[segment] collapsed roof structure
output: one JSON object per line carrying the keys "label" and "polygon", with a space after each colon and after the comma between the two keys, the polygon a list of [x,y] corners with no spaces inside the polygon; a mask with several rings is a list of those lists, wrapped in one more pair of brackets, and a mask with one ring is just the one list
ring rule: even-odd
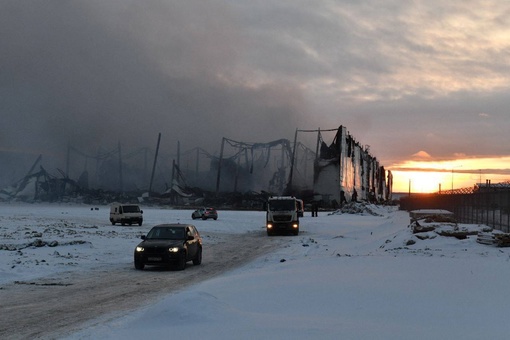
{"label": "collapsed roof structure", "polygon": [[[336,207],[348,200],[359,199],[373,201],[391,200],[392,175],[369,152],[368,147],[363,148],[347,131],[343,125],[336,129],[322,130],[297,130],[293,142],[286,139],[252,143],[237,141],[223,137],[219,158],[198,147],[181,154],[179,142],[176,156],[158,156],[160,133],[149,183],[148,176],[148,148],[122,154],[120,143],[116,149],[108,152],[98,152],[94,157],[69,146],[65,172],[58,170],[62,178],[50,175],[41,165],[39,172],[34,173],[35,166],[40,162],[41,155],[25,177],[9,189],[2,190],[1,199],[38,200],[60,200],[65,196],[87,195],[91,197],[106,196],[103,201],[117,193],[122,196],[131,193],[139,198],[159,197],[171,204],[190,204],[203,201],[204,197],[225,197],[232,194],[251,193],[255,195],[292,195],[301,197],[308,202],[315,201],[326,207]],[[298,132],[317,132],[317,143],[315,152],[298,141]],[[85,169],[77,170],[69,160],[71,151],[85,159]],[[323,134],[326,130],[337,132],[331,144],[324,142]],[[89,158],[97,164],[89,177],[87,166]],[[71,172],[77,174],[78,180],[72,180]],[[142,154],[143,160],[136,156]],[[209,161],[203,162],[204,156]]]}
{"label": "collapsed roof structure", "polygon": [[[303,174],[311,173],[315,153],[302,144],[295,142],[293,146],[289,140],[283,139],[262,143],[246,143],[223,138],[219,160],[213,165],[217,169],[216,184],[216,193],[226,190],[240,191],[265,191],[277,195],[288,193],[288,185],[294,169]],[[300,190],[311,189],[312,185],[311,177],[306,179],[306,175],[299,177],[297,182]],[[300,161],[296,163],[296,154],[299,154]],[[230,154],[227,154],[227,147],[230,147]]]}

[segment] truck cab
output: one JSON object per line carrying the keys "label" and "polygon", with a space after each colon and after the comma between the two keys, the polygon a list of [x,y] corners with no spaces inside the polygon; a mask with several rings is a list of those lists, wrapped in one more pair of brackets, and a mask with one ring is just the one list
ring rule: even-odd
{"label": "truck cab", "polygon": [[298,217],[303,217],[304,215],[304,204],[303,200],[299,199],[296,199],[297,207]]}
{"label": "truck cab", "polygon": [[270,197],[267,202],[266,221],[266,230],[269,237],[277,233],[289,232],[295,235],[299,235],[299,216],[297,199],[292,196],[279,196],[275,197]]}

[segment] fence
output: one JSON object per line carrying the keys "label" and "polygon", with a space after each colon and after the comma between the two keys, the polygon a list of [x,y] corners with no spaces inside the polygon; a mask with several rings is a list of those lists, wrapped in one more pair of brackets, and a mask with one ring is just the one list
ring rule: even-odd
{"label": "fence", "polygon": [[480,192],[468,194],[461,194],[443,195],[435,194],[423,195],[417,194],[400,198],[400,209],[409,211],[420,209],[443,209],[448,210],[454,213],[456,219],[459,223],[476,224],[484,224],[504,232],[510,232],[510,190],[503,191],[494,191]]}

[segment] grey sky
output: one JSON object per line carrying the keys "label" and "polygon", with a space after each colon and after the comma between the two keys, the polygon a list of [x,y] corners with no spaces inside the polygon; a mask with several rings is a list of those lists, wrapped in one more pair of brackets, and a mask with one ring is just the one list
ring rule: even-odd
{"label": "grey sky", "polygon": [[443,160],[461,154],[468,156],[508,155],[510,60],[510,1],[383,1],[243,1],[86,0],[80,1],[0,0],[0,113],[2,120],[0,150],[39,154],[64,154],[67,141],[92,153],[99,147],[112,148],[119,142],[128,147],[153,146],[161,131],[163,147],[174,149],[177,140],[187,149],[199,146],[213,152],[219,149],[222,137],[249,142],[263,142],[293,137],[295,129],[334,128],[344,124],[358,141],[371,146],[371,153],[387,166],[409,158],[420,151]]}

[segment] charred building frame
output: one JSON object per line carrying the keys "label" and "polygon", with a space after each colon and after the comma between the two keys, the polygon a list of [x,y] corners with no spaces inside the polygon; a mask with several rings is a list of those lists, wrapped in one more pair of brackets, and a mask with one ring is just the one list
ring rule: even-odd
{"label": "charred building frame", "polygon": [[[314,186],[315,200],[321,200],[325,205],[338,206],[345,202],[358,199],[376,202],[391,200],[392,190],[392,176],[391,171],[387,171],[379,164],[378,160],[369,153],[368,147],[363,148],[347,131],[345,126],[341,126],[336,130],[317,130],[317,155],[314,166]],[[322,137],[322,131],[337,131],[332,143],[327,146]]]}
{"label": "charred building frame", "polygon": [[[171,198],[170,203],[188,203],[199,197],[219,197],[229,193],[256,193],[274,195],[294,195],[308,202],[320,202],[323,207],[335,207],[355,199],[376,202],[391,200],[392,188],[392,174],[379,164],[378,160],[369,153],[368,147],[363,148],[347,131],[345,127],[326,130],[297,130],[293,142],[283,139],[260,143],[249,143],[223,138],[219,158],[199,148],[181,154],[179,142],[176,156],[164,154],[158,156],[160,133],[149,183],[148,164],[149,148],[122,154],[120,145],[109,152],[99,152],[94,157],[69,145],[67,150],[66,171],[58,170],[62,178],[49,175],[45,170],[34,174],[35,167],[41,160],[41,155],[25,177],[12,187],[0,190],[0,199],[57,200],[73,194],[77,197],[85,194],[96,196],[99,190],[109,190],[113,193],[145,195],[148,186],[150,197],[155,186],[154,197]],[[315,150],[311,150],[297,140],[298,132],[317,132],[317,142]],[[329,145],[323,140],[323,132],[337,132],[333,140]],[[70,172],[77,174],[79,165],[83,162],[85,167],[77,181],[72,181]],[[95,174],[89,176],[87,165],[89,160],[96,161]],[[71,152],[83,160],[73,160],[71,168]],[[203,157],[208,158],[208,162],[200,161]]]}

